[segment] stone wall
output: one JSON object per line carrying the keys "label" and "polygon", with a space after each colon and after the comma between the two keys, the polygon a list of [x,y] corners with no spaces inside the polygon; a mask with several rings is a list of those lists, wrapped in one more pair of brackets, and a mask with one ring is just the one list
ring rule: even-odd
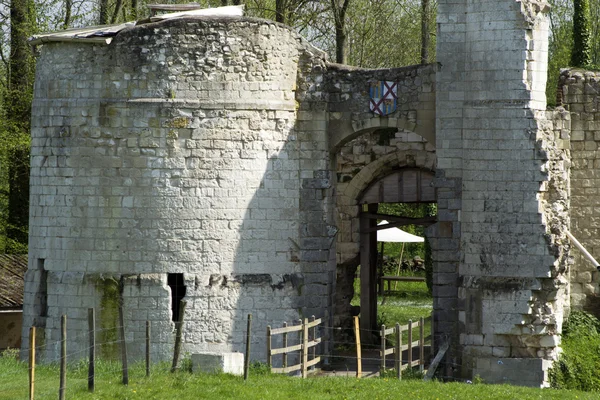
{"label": "stone wall", "polygon": [[536,386],[545,384],[547,367],[556,356],[566,287],[563,275],[565,271],[564,232],[568,225],[567,177],[560,168],[566,166],[560,136],[546,114],[544,92],[546,77],[548,21],[544,2],[501,0],[439,1],[438,61],[442,64],[437,83],[437,133],[439,221],[431,242],[434,260],[434,308],[439,334],[449,335],[451,346],[446,373],[468,377],[478,373],[486,382],[513,382]]}
{"label": "stone wall", "polygon": [[[253,359],[264,359],[266,324],[278,325],[309,315],[326,316],[330,311],[335,267],[329,260],[330,237],[328,200],[330,187],[327,139],[322,134],[325,124],[324,95],[317,89],[324,69],[324,56],[284,26],[256,19],[197,19],[145,24],[119,33],[109,46],[80,43],[54,43],[43,45],[38,63],[32,124],[30,263],[26,279],[24,327],[34,324],[45,329],[48,360],[57,354],[59,315],[68,314],[71,353],[87,346],[87,307],[97,308],[97,328],[115,332],[118,300],[124,301],[127,337],[134,358],[141,356],[146,319],[153,323],[153,360],[168,358],[172,351],[174,325],[168,274],[183,274],[187,299],[184,351],[242,351],[247,314],[253,312]],[[45,296],[46,311],[34,305]],[[22,333],[27,344],[28,329]]]}
{"label": "stone wall", "polygon": [[[600,253],[600,241],[596,238],[600,236],[599,222],[600,212],[598,200],[600,177],[598,170],[600,166],[600,113],[599,108],[600,73],[574,69],[562,71],[559,82],[559,90],[562,94],[563,105],[570,112],[571,122],[571,139],[570,143],[571,157],[571,232],[597,260]],[[571,291],[571,306],[575,309],[584,309],[600,317],[600,303],[597,296],[599,292],[597,281],[600,275],[591,262],[585,258],[579,250],[574,250],[572,254],[574,258],[574,264],[570,273]]]}

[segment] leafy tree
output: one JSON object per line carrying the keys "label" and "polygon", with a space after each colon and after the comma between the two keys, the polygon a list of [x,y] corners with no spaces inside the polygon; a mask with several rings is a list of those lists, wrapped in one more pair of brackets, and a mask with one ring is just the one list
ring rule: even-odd
{"label": "leafy tree", "polygon": [[3,172],[6,179],[6,188],[7,206],[5,228],[5,252],[12,253],[22,252],[27,242],[28,211],[29,195],[29,141],[30,113],[34,73],[34,61],[32,51],[26,40],[35,30],[35,7],[33,2],[29,0],[11,0],[10,5],[10,51],[7,64],[7,82],[2,100],[1,142],[0,147],[4,164]]}
{"label": "leafy tree", "polygon": [[572,16],[573,12],[571,0],[551,0],[551,10],[549,15],[550,25],[548,68],[548,74],[546,91],[547,103],[552,106],[556,104],[556,96],[559,74],[561,68],[569,67],[573,42],[573,33]]}
{"label": "leafy tree", "polygon": [[429,57],[429,43],[430,39],[429,20],[429,0],[421,0],[422,7],[421,16],[422,25],[421,30],[421,64],[427,64]]}
{"label": "leafy tree", "polygon": [[335,32],[336,54],[335,59],[337,63],[343,64],[347,64],[348,48],[346,26],[346,14],[348,10],[348,6],[350,5],[350,0],[331,0],[331,8],[333,13]]}

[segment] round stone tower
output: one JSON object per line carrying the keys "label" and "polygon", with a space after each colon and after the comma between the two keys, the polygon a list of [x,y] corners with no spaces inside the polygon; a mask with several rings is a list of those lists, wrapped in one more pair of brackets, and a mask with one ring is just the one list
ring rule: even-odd
{"label": "round stone tower", "polygon": [[123,304],[128,351],[135,357],[143,355],[145,322],[152,322],[152,359],[165,359],[172,356],[173,330],[178,317],[180,300],[185,300],[184,351],[242,351],[246,315],[253,312],[254,356],[264,358],[264,330],[267,324],[279,324],[309,315],[325,316],[331,306],[329,298],[336,264],[329,262],[326,203],[328,156],[325,138],[315,134],[326,125],[320,86],[324,54],[308,45],[287,27],[264,20],[237,18],[195,18],[149,23],[120,31],[108,46],[87,38],[43,44],[37,67],[32,124],[30,248],[24,311],[24,344],[31,324],[38,327],[46,359],[53,360],[58,354],[60,314],[68,317],[69,351],[85,356],[88,308],[95,308],[101,356],[116,356],[118,304]]}

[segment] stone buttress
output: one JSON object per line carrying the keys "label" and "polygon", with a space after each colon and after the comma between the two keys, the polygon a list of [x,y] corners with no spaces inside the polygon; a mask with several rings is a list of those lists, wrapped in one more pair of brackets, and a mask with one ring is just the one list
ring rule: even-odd
{"label": "stone buttress", "polygon": [[547,112],[545,96],[548,27],[546,3],[542,1],[488,0],[439,1],[438,61],[441,65],[437,77],[437,176],[439,219],[432,244],[434,259],[434,304],[439,340],[450,340],[451,348],[443,375],[470,378],[478,374],[486,382],[504,382],[535,386],[546,385],[548,368],[557,356],[567,288],[565,276],[568,218],[568,141],[564,141],[568,116]]}

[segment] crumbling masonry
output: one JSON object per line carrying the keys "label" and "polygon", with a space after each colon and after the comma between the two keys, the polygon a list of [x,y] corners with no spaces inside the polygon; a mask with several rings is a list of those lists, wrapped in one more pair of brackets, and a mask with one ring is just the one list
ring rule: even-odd
{"label": "crumbling masonry", "polygon": [[[70,353],[87,347],[87,308],[96,307],[98,327],[108,343],[115,332],[118,302],[123,301],[129,350],[135,358],[143,354],[145,320],[152,321],[153,360],[170,357],[178,300],[187,300],[184,352],[242,351],[246,314],[254,313],[253,359],[265,358],[264,328],[311,315],[328,318],[328,327],[348,327],[353,276],[360,259],[364,203],[436,201],[439,221],[427,229],[434,257],[434,314],[437,342],[450,341],[443,373],[466,379],[478,374],[486,381],[545,386],[548,368],[558,355],[562,320],[569,308],[597,309],[597,272],[578,256],[569,258],[568,228],[594,253],[599,253],[596,171],[600,166],[598,109],[599,75],[581,71],[565,71],[561,77],[562,106],[546,111],[547,7],[542,0],[439,0],[437,64],[372,71],[327,63],[324,55],[288,28],[272,22],[245,18],[185,18],[141,25],[120,31],[108,45],[85,39],[49,42],[40,47],[33,104],[29,268],[26,278],[23,343],[28,343],[28,326],[37,325],[48,361],[57,358],[60,314],[68,314]],[[380,80],[398,82],[398,110],[383,118],[369,111],[369,84]],[[372,304],[362,304],[363,323],[372,326]],[[99,352],[110,357],[117,349],[106,344]]]}

